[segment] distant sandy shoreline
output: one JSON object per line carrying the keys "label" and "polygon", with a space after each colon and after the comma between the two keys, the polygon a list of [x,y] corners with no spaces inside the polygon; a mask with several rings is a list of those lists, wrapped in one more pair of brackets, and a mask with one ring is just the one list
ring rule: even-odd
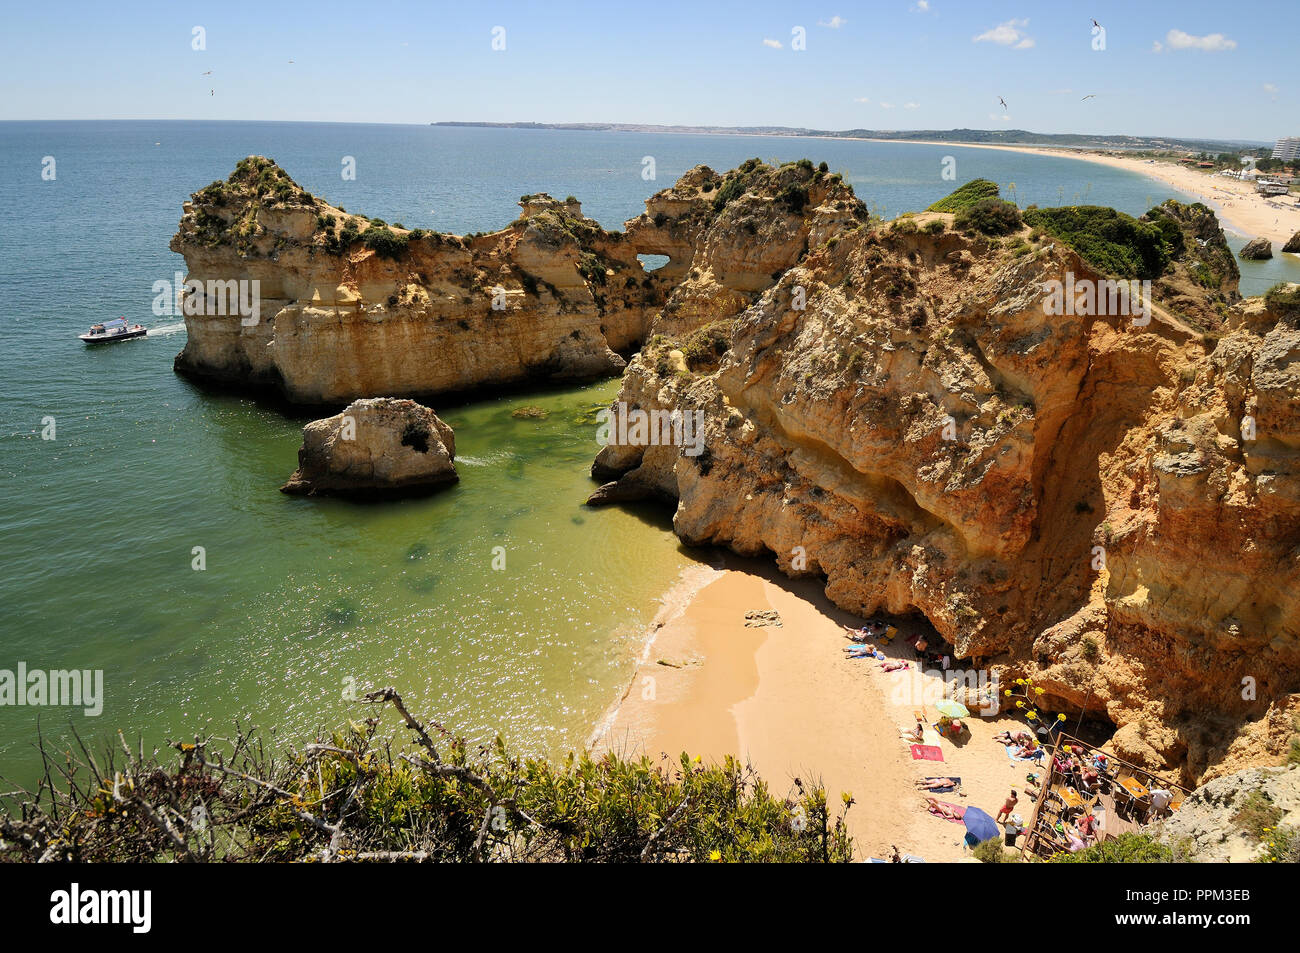
{"label": "distant sandy shoreline", "polygon": [[[1257,194],[1252,182],[1208,175],[1198,170],[1163,161],[1105,155],[1092,151],[1055,147],[1042,147],[908,140],[917,144],[988,149],[1071,159],[1123,169],[1146,176],[1193,196],[1213,208],[1226,228],[1247,237],[1264,237],[1275,243],[1286,243],[1300,228],[1300,207],[1295,207],[1295,197],[1285,197],[1287,205]],[[890,142],[897,141],[873,139],[863,141]]]}

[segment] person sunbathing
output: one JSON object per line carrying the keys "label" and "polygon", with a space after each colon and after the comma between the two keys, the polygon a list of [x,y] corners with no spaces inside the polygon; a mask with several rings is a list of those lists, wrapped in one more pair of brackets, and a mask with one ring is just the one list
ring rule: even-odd
{"label": "person sunbathing", "polygon": [[887,672],[892,672],[900,670],[904,670],[908,668],[908,663],[900,660],[890,660],[881,663],[881,668]]}
{"label": "person sunbathing", "polygon": [[993,740],[1007,746],[1014,745],[1023,745],[1033,741],[1033,737],[1028,731],[1022,730],[1013,731],[1005,730],[994,736]]}
{"label": "person sunbathing", "polygon": [[918,787],[927,790],[932,790],[946,788],[955,788],[961,785],[960,779],[948,778],[929,778],[916,781]]}
{"label": "person sunbathing", "polygon": [[1029,758],[1034,756],[1038,749],[1035,741],[1031,740],[1015,749],[1014,754],[1016,758]]}
{"label": "person sunbathing", "polygon": [[927,797],[923,799],[927,802],[927,809],[937,816],[950,820],[956,821],[962,819],[962,814],[954,808],[939,802],[934,797]]}

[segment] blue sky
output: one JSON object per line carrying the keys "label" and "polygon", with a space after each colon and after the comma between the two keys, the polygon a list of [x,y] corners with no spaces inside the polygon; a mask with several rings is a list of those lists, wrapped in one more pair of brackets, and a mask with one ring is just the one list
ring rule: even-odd
{"label": "blue sky", "polygon": [[[1045,132],[1117,133],[1267,140],[1300,133],[1300,5],[1294,0],[1250,3],[1021,0],[1005,3],[955,0],[883,0],[879,2],[650,2],[420,3],[389,0],[188,4],[173,2],[9,5],[0,42],[0,119],[240,119],[420,123],[438,120],[598,121],[722,125],[779,125],[837,129],[1022,128]],[[1105,29],[1105,50],[1092,50],[1094,16]],[[192,49],[194,26],[204,27],[206,50]],[[504,27],[505,50],[492,50],[493,27]],[[806,49],[795,49],[795,27],[803,27]]]}

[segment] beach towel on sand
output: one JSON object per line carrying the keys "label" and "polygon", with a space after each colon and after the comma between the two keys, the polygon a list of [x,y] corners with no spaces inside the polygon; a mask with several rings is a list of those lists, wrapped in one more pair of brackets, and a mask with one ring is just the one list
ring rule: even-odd
{"label": "beach towel on sand", "polygon": [[1009,759],[1013,762],[1020,761],[1037,761],[1042,755],[1045,749],[1039,747],[1030,755],[1022,757],[1017,757],[1015,753],[1019,746],[1014,746],[1004,745],[1005,750]]}
{"label": "beach towel on sand", "polygon": [[931,727],[926,727],[923,732],[922,742],[924,745],[938,747],[940,746],[941,738],[937,730]]}
{"label": "beach towel on sand", "polygon": [[914,760],[944,761],[942,750],[937,746],[917,744],[912,744],[910,747],[912,756]]}
{"label": "beach towel on sand", "polygon": [[966,810],[964,806],[956,805],[946,802],[936,802],[944,807],[951,809],[956,815],[956,817],[947,817],[937,812],[932,808],[927,807],[927,811],[936,817],[956,823],[964,823],[963,819]]}

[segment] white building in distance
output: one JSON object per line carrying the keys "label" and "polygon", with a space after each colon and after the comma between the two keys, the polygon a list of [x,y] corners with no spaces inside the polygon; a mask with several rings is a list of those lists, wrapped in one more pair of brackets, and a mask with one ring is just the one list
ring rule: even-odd
{"label": "white building in distance", "polygon": [[1276,144],[1273,151],[1273,158],[1288,161],[1295,160],[1300,158],[1300,137],[1290,137],[1277,140]]}

